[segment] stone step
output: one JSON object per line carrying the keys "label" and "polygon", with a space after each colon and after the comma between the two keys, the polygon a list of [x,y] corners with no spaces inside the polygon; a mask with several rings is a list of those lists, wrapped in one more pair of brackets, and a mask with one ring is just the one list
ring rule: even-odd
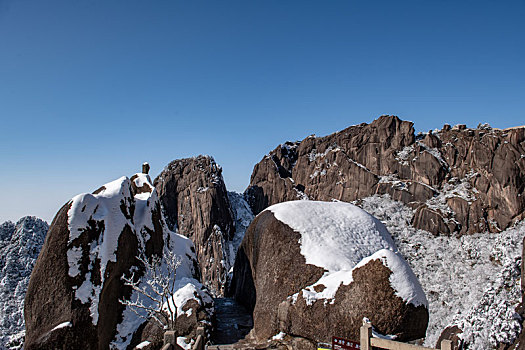
{"label": "stone step", "polygon": [[228,345],[210,345],[206,346],[206,349],[211,350],[225,350],[236,349],[240,349],[233,346],[235,345],[231,344],[226,344]]}

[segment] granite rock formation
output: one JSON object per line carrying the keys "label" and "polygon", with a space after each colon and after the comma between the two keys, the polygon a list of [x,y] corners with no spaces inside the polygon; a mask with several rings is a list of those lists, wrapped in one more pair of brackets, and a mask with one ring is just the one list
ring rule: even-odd
{"label": "granite rock formation", "polygon": [[[292,203],[308,206],[314,206],[315,224],[321,227],[317,233],[307,237],[280,220],[271,207],[258,215],[249,227],[237,255],[234,270],[233,288],[236,300],[253,312],[254,324],[251,336],[260,341],[268,339],[280,332],[314,341],[330,341],[331,336],[344,336],[351,339],[359,339],[359,330],[363,317],[368,317],[380,333],[396,335],[400,340],[410,340],[424,337],[429,318],[425,297],[415,277],[405,284],[414,300],[404,299],[392,281],[401,276],[406,279],[413,275],[405,261],[401,258],[389,236],[377,239],[378,231],[385,235],[390,235],[381,223],[360,209],[351,209],[352,213],[358,212],[356,222],[344,227],[343,231],[330,234],[330,225],[341,225],[340,215],[327,220],[323,219],[333,206],[354,206],[344,203],[301,202],[282,203],[277,206],[288,206]],[[312,240],[328,242],[326,248],[350,252],[344,259],[355,260],[354,268],[328,269],[320,267],[313,261],[305,242]],[[319,253],[329,255],[334,252],[315,246]],[[299,208],[294,217],[301,217],[304,208]],[[329,206],[325,212],[316,209]],[[353,232],[351,237],[340,232]],[[403,273],[399,274],[399,266],[403,266]],[[383,255],[384,251],[387,246],[389,254]],[[370,233],[364,232],[371,225]],[[337,259],[336,266],[343,259]],[[313,259],[320,258],[314,253]],[[346,275],[341,281],[336,279]]]}
{"label": "granite rock formation", "polygon": [[415,211],[412,225],[436,234],[462,234],[488,231],[497,233],[525,217],[525,128],[493,129],[483,124],[474,129],[469,129],[464,126],[444,126],[442,130],[416,135],[412,123],[393,116],[382,116],[369,124],[356,125],[324,137],[311,136],[299,142],[287,142],[277,147],[255,165],[246,194],[255,215],[271,204],[304,198],[329,201],[334,199],[349,202],[377,194],[389,194],[392,198],[412,207]]}
{"label": "granite rock formation", "polygon": [[[58,348],[81,349],[104,349],[113,348],[122,349],[138,344],[145,321],[119,300],[130,299],[135,293],[122,280],[123,275],[129,278],[133,275],[139,284],[144,282],[141,278],[145,275],[144,266],[136,257],[141,255],[148,259],[154,255],[163,257],[164,249],[174,251],[181,259],[182,265],[177,271],[177,281],[181,288],[194,287],[194,297],[178,300],[181,311],[178,315],[183,319],[188,318],[183,308],[196,299],[200,307],[211,301],[198,281],[192,279],[195,259],[190,240],[168,230],[165,225],[156,191],[147,174],[137,174],[129,178],[123,177],[103,186],[91,194],[87,193],[76,196],[62,207],[53,220],[41,252],[33,270],[25,298],[26,341],[24,349],[53,349]],[[190,313],[198,314],[193,308]]]}
{"label": "granite rock formation", "polygon": [[177,229],[178,233],[190,238],[194,242],[201,273],[201,279],[206,286],[217,295],[223,295],[227,281],[227,274],[233,262],[233,255],[230,251],[230,242],[234,237],[235,228],[234,223],[234,217],[230,205],[220,166],[216,164],[212,157],[206,156],[198,156],[198,157],[176,160],[170,163],[155,180],[154,184],[158,192],[168,226],[173,230]]}

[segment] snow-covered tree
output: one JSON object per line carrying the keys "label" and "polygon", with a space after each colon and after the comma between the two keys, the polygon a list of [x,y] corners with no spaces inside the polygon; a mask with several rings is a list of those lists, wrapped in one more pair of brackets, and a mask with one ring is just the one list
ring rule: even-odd
{"label": "snow-covered tree", "polygon": [[120,300],[121,303],[127,306],[138,316],[147,320],[151,318],[155,319],[165,330],[174,330],[177,316],[177,310],[173,296],[175,292],[175,284],[176,270],[181,264],[181,259],[171,251],[165,250],[163,258],[155,255],[148,259],[142,254],[136,258],[145,266],[145,274],[141,279],[135,278],[134,272],[129,278],[123,275],[122,279],[125,285],[130,286],[134,292],[129,300]]}

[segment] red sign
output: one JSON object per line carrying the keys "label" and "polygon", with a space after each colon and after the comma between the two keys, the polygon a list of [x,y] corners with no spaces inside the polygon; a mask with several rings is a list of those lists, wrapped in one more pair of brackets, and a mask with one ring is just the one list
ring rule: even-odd
{"label": "red sign", "polygon": [[332,338],[332,350],[359,350],[360,346],[358,342],[348,340],[343,338],[333,337]]}

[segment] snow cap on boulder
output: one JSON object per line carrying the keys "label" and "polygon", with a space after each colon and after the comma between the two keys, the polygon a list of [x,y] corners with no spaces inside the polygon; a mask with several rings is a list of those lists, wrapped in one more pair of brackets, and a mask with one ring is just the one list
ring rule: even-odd
{"label": "snow cap on boulder", "polygon": [[424,338],[428,322],[428,311],[426,297],[416,277],[397,249],[388,231],[381,222],[360,208],[346,202],[325,202],[300,200],[276,204],[261,212],[248,228],[236,258],[232,288],[236,299],[253,311],[254,319],[253,336],[262,341],[280,332],[308,339],[314,342],[325,342],[336,336],[357,340],[363,317],[370,319],[378,333],[392,335],[403,341]]}
{"label": "snow cap on boulder", "polygon": [[[347,285],[352,282],[352,271],[375,259],[379,260],[392,271],[390,282],[397,295],[406,302],[418,306],[429,306],[426,297],[419,282],[407,263],[398,251],[387,228],[377,219],[362,209],[352,204],[344,202],[329,202],[300,200],[276,204],[266,209],[274,214],[275,218],[301,234],[300,242],[301,253],[305,258],[307,264],[311,264],[326,270],[322,278],[302,291],[304,297],[309,304],[318,299],[332,300],[341,284]],[[326,287],[321,293],[315,292],[317,285],[322,285]]]}

